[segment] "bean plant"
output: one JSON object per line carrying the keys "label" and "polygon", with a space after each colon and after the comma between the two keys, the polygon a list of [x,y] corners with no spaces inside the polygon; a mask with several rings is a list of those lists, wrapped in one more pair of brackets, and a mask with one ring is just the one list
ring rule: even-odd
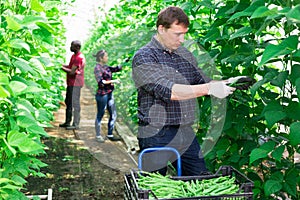
{"label": "bean plant", "polygon": [[59,108],[59,102],[62,98],[61,93],[63,86],[63,77],[58,69],[59,65],[64,59],[62,56],[65,50],[61,48],[65,42],[64,32],[65,32],[61,18],[63,5],[60,1],[53,0],[49,1],[39,0],[8,0],[4,1],[0,0],[0,7],[0,117],[0,199],[27,199],[22,191],[26,191],[26,178],[30,176],[44,177],[45,176],[40,169],[48,164],[39,161],[38,156],[45,154],[44,150],[45,146],[41,139],[48,136],[45,130],[46,127],[51,127],[51,123],[54,119],[53,112]]}

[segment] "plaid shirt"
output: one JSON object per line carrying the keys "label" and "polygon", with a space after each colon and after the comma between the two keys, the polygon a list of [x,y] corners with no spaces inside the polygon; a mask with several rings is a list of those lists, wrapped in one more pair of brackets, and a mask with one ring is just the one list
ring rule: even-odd
{"label": "plaid shirt", "polygon": [[97,94],[102,95],[108,94],[112,92],[114,89],[114,84],[105,84],[101,81],[105,80],[107,81],[112,80],[112,73],[120,71],[122,68],[122,66],[113,67],[107,66],[103,66],[98,63],[97,63],[94,69],[94,72],[96,80],[98,84]]}
{"label": "plaid shirt", "polygon": [[177,125],[189,125],[194,123],[197,104],[197,99],[183,100],[171,100],[171,92],[173,84],[182,84],[193,85],[207,83],[209,80],[203,73],[201,69],[197,67],[197,63],[195,57],[185,48],[181,46],[175,51],[171,53],[163,48],[161,44],[153,37],[149,43],[136,52],[132,62],[133,69],[132,71],[133,79],[138,90],[138,115],[139,123],[145,125],[150,124],[154,126]]}

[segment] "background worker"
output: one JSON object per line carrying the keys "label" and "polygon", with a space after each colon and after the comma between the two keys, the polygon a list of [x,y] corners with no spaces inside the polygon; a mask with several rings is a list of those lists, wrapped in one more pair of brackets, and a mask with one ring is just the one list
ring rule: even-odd
{"label": "background worker", "polygon": [[[159,13],[156,23],[157,32],[152,38],[150,42],[136,52],[132,64],[133,69],[132,73],[134,81],[138,91],[138,139],[140,150],[151,147],[161,147],[168,146],[173,147],[178,150],[181,156],[182,164],[182,175],[187,176],[200,175],[207,171],[204,159],[198,142],[192,127],[195,121],[195,114],[197,107],[197,102],[196,98],[207,95],[212,95],[218,98],[224,98],[233,92],[236,89],[226,85],[228,81],[212,81],[204,75],[202,71],[198,66],[195,58],[192,53],[181,45],[184,41],[184,37],[188,30],[189,22],[188,17],[183,10],[177,7],[172,6],[164,9]],[[146,155],[143,161],[146,171],[158,171],[162,174],[166,174],[167,159],[174,163],[176,157],[172,159],[172,154],[165,152],[153,152]]]}
{"label": "background worker", "polygon": [[104,50],[99,50],[96,55],[92,55],[96,58],[97,63],[94,69],[95,76],[98,86],[97,91],[95,96],[97,104],[97,113],[95,121],[95,126],[96,138],[98,142],[104,142],[104,138],[101,134],[101,122],[103,117],[106,110],[107,109],[109,113],[108,127],[107,138],[112,141],[118,141],[121,139],[113,135],[114,126],[117,116],[116,108],[113,95],[114,84],[121,82],[118,80],[112,80],[112,73],[118,72],[122,70],[122,66],[112,67],[107,65],[108,59],[108,53]]}
{"label": "background worker", "polygon": [[[67,76],[66,83],[67,81],[67,87],[66,92],[65,103],[66,107],[65,122],[59,125],[60,127],[64,127],[69,130],[79,129],[80,117],[80,110],[81,112],[80,101],[81,89],[84,84],[84,75],[85,59],[84,55],[80,52],[81,46],[81,42],[77,40],[71,41],[70,51],[74,53],[71,57],[70,61],[68,65],[63,65],[61,69],[66,72]],[[73,122],[71,125],[72,119],[73,115]]]}

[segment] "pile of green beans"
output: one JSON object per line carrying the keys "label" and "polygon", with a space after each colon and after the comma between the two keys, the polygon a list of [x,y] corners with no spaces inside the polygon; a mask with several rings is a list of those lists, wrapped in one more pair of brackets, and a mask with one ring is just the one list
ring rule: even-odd
{"label": "pile of green beans", "polygon": [[210,196],[230,194],[234,194],[238,192],[239,186],[235,182],[235,177],[226,176],[222,176],[214,178],[209,179],[197,180],[198,179],[186,181],[180,180],[174,180],[169,177],[171,176],[164,176],[158,173],[143,172],[139,174],[137,181],[139,189],[145,189],[150,190],[154,193],[157,198],[176,198],[189,197],[206,196]]}

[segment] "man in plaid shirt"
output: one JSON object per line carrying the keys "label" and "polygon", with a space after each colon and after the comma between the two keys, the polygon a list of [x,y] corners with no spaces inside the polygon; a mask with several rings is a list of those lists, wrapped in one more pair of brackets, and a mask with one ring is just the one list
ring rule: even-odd
{"label": "man in plaid shirt", "polygon": [[[198,66],[195,57],[185,48],[181,45],[184,41],[184,36],[188,30],[189,22],[187,15],[178,7],[171,6],[161,11],[156,22],[157,32],[149,43],[137,51],[133,59],[133,72],[132,70],[133,79],[138,90],[138,117],[139,121],[138,138],[140,149],[141,150],[151,147],[173,147],[180,152],[182,163],[182,175],[187,176],[199,175],[207,171],[200,147],[192,127],[195,120],[197,97],[208,95],[212,95],[218,98],[224,98],[233,92],[234,88],[227,86],[225,81],[212,81],[204,75],[202,71]],[[149,152],[143,161],[146,171],[157,171],[165,175],[167,170],[167,160],[173,162],[177,159],[168,152]]]}

